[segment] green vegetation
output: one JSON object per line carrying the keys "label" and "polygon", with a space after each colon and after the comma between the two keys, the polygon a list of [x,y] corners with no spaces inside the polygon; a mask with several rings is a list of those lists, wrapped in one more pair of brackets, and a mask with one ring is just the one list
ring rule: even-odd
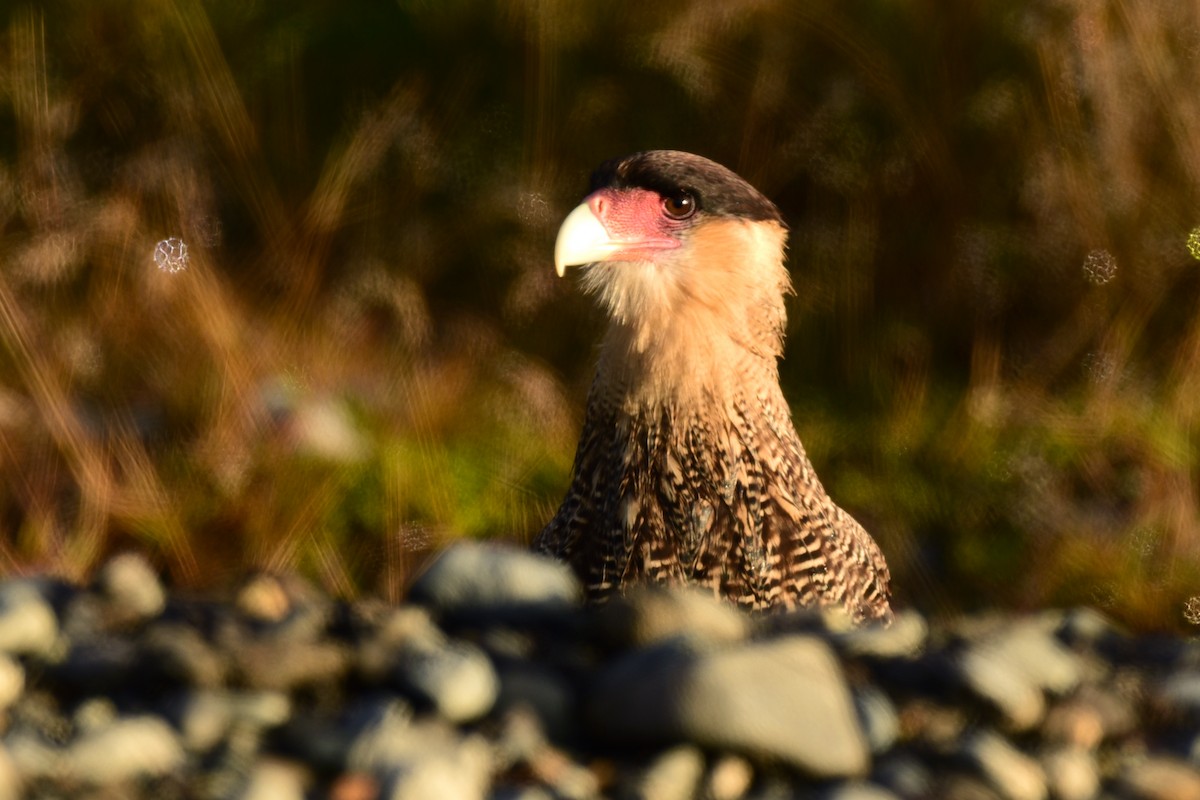
{"label": "green vegetation", "polygon": [[[1200,593],[1200,242],[1200,14],[1191,4],[824,2],[707,3],[419,2],[336,4],[50,0],[0,8],[0,560],[5,571],[47,569],[81,579],[111,550],[142,548],[181,584],[216,584],[250,567],[299,567],[337,592],[398,595],[425,551],[455,535],[529,538],[551,514],[566,484],[600,321],[587,300],[551,269],[552,236],[599,161],[655,146],[693,150],[730,165],[777,201],[793,228],[790,251],[795,285],[784,379],[802,437],[833,496],[873,530],[891,561],[899,601],[946,614],[966,608],[1091,603],[1145,628],[1182,626],[1185,600]],[[155,245],[173,236],[188,246],[186,269],[172,273],[155,265]]]}

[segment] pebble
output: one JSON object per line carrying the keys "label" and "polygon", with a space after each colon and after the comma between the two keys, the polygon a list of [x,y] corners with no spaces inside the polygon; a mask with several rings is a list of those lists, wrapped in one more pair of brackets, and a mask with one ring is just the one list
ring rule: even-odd
{"label": "pebble", "polygon": [[555,614],[576,608],[582,601],[582,588],[571,569],[563,562],[526,551],[493,544],[462,541],[449,546],[417,579],[410,590],[410,600],[429,606],[442,615],[477,616],[488,618],[495,616]]}
{"label": "pebble", "polygon": [[483,651],[468,642],[453,642],[434,644],[414,642],[398,650],[394,669],[398,684],[432,707],[443,718],[458,723],[475,720],[487,713],[496,701],[499,691],[499,680],[492,663]]}
{"label": "pebble", "polygon": [[0,654],[0,713],[12,705],[21,695],[25,687],[25,672],[21,665],[7,655]]}
{"label": "pebble", "polygon": [[869,745],[870,751],[875,754],[884,753],[891,749],[898,739],[900,732],[899,716],[894,705],[884,692],[873,686],[862,686],[853,693],[856,711]]}
{"label": "pebble", "polygon": [[251,771],[242,790],[236,796],[238,800],[303,800],[306,796],[306,786],[309,780],[305,770],[297,764],[272,759],[263,761],[255,765]]}
{"label": "pebble", "polygon": [[1040,722],[1045,712],[1045,700],[1039,687],[1011,660],[1005,657],[1004,652],[988,642],[968,649],[955,660],[958,676],[964,686],[976,696],[994,708],[999,714],[1005,727],[1014,731],[1028,730]]}
{"label": "pebble", "polygon": [[733,606],[698,590],[669,588],[664,586],[652,585],[635,588],[626,596],[615,598],[600,608],[595,617],[595,635],[602,641],[624,648],[645,646],[672,637],[684,635],[714,643],[737,642],[746,638],[750,628],[749,618]]}
{"label": "pebble", "polygon": [[754,769],[746,759],[733,754],[723,754],[715,760],[706,778],[703,796],[715,800],[738,800],[746,795],[754,781]]}
{"label": "pebble", "polygon": [[650,744],[691,741],[708,748],[732,750],[785,763],[815,777],[840,777],[864,774],[868,766],[869,753],[846,682],[828,644],[810,636],[794,635],[708,652],[671,642],[636,651],[599,674],[585,714],[598,734],[609,740]]}
{"label": "pebble", "polygon": [[1101,785],[1097,762],[1093,754],[1085,749],[1073,747],[1064,747],[1050,751],[1042,756],[1042,762],[1051,796],[1057,800],[1092,800],[1099,795]]}
{"label": "pebble", "polygon": [[107,601],[114,617],[121,622],[141,622],[155,617],[162,613],[166,605],[166,594],[156,573],[144,557],[136,553],[125,553],[116,556],[104,564],[96,577],[96,589]]}
{"label": "pebble", "polygon": [[871,783],[855,781],[832,787],[816,795],[817,800],[901,800],[896,794],[883,787]]}
{"label": "pebble", "polygon": [[659,754],[644,768],[638,771],[630,780],[627,786],[621,787],[616,793],[618,797],[642,800],[690,800],[695,797],[705,770],[705,759],[699,749],[690,745],[681,745],[666,750]]}
{"label": "pebble", "polygon": [[69,746],[63,758],[65,771],[84,784],[108,785],[133,779],[166,775],[177,769],[183,764],[185,757],[177,735],[165,721],[157,717],[148,715],[120,719],[83,735]]}
{"label": "pebble", "polygon": [[1135,800],[1200,800],[1200,768],[1171,757],[1157,756],[1138,760],[1127,766],[1120,778],[1118,787],[1123,796]]}
{"label": "pebble", "polygon": [[883,659],[899,659],[916,657],[924,651],[928,637],[928,624],[920,614],[912,610],[897,612],[891,625],[869,625],[849,630],[835,635],[834,640],[839,650],[849,656]]}
{"label": "pebble", "polygon": [[452,550],[419,579],[411,600],[394,607],[374,599],[337,602],[306,581],[286,574],[253,576],[228,598],[171,594],[140,558],[119,556],[86,588],[40,577],[0,580],[0,798],[73,796],[382,799],[436,797],[589,800],[600,797],[851,800],[1199,800],[1200,647],[1183,638],[1122,631],[1101,615],[1084,609],[1006,615],[996,612],[943,622],[901,609],[892,627],[853,628],[827,614],[750,615],[698,593],[660,587],[636,591],[596,608],[581,605],[577,581],[557,563],[505,546],[467,543]]}
{"label": "pebble", "polygon": [[46,659],[54,654],[58,640],[58,622],[52,607],[34,587],[24,580],[7,581],[0,586],[0,653],[16,656],[31,656]]}
{"label": "pebble", "polygon": [[992,787],[1008,800],[1045,800],[1048,795],[1045,772],[1034,759],[1020,751],[998,734],[985,731],[980,731],[968,737],[961,747],[961,755],[976,768]]}

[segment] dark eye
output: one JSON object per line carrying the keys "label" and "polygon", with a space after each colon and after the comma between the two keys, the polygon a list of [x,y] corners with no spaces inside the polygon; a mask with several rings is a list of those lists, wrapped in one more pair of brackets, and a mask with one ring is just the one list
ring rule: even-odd
{"label": "dark eye", "polygon": [[697,204],[694,196],[689,193],[682,191],[662,198],[662,212],[668,217],[674,220],[682,220],[690,217],[697,211]]}

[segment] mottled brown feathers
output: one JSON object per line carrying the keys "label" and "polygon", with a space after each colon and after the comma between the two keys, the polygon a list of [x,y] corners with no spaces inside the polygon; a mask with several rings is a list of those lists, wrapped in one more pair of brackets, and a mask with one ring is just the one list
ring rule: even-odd
{"label": "mottled brown feathers", "polygon": [[[730,176],[740,184],[727,203],[700,195],[701,208],[751,208],[749,216],[701,212],[680,238],[684,246],[654,261],[606,261],[585,267],[583,288],[596,295],[610,318],[588,404],[569,489],[559,510],[537,539],[534,547],[570,562],[597,599],[641,580],[697,584],[754,609],[842,606],[854,620],[890,619],[888,570],[880,550],[863,528],[827,496],[796,434],[776,373],[785,317],[783,298],[790,286],[783,260],[785,231],[778,219],[761,211],[770,202],[723,167],[704,181],[702,158],[677,170],[661,170],[642,182],[667,192],[677,174],[691,176],[689,187],[728,188]],[[602,168],[610,181],[635,171],[616,164]]]}

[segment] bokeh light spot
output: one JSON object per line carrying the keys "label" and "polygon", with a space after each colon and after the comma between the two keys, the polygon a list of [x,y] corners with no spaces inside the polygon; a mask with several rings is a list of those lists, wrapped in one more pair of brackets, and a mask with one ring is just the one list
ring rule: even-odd
{"label": "bokeh light spot", "polygon": [[154,260],[159,269],[167,272],[174,273],[184,270],[188,265],[188,249],[186,243],[176,237],[172,237],[158,242],[154,252]]}
{"label": "bokeh light spot", "polygon": [[1185,603],[1183,611],[1185,620],[1191,624],[1196,625],[1200,625],[1200,595],[1190,597]]}
{"label": "bokeh light spot", "polygon": [[1086,279],[1091,283],[1098,286],[1106,284],[1112,280],[1117,270],[1116,259],[1105,249],[1096,249],[1089,252],[1085,259],[1083,267]]}
{"label": "bokeh light spot", "polygon": [[1191,256],[1195,259],[1200,260],[1200,225],[1190,231],[1187,240],[1187,248]]}

